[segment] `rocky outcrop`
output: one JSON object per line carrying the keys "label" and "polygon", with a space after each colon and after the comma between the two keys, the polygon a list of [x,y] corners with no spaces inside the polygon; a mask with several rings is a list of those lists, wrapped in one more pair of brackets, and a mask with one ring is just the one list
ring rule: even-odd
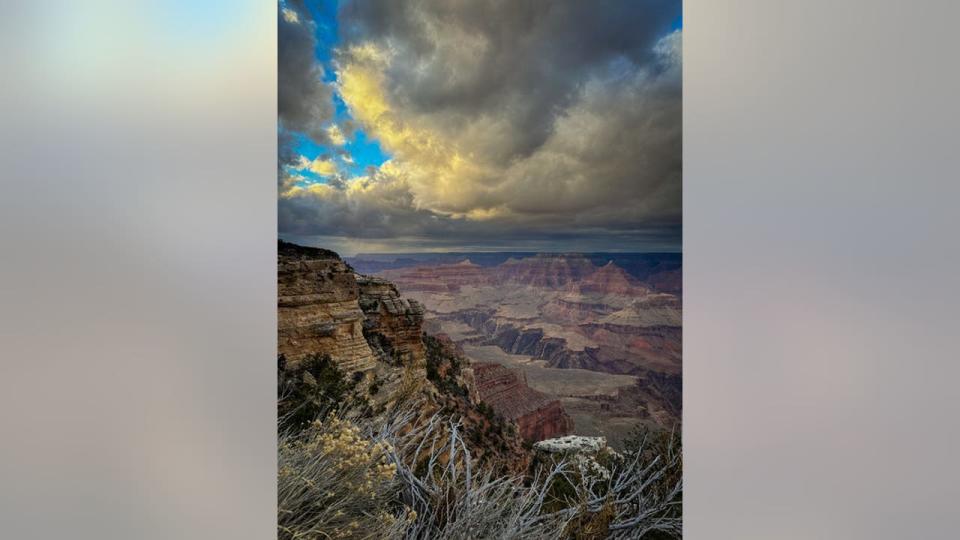
{"label": "rocky outcrop", "polygon": [[623,269],[610,261],[606,265],[579,281],[570,284],[569,289],[573,292],[581,294],[589,294],[604,295],[613,294],[627,296],[638,296],[648,293],[649,289],[643,286]]}
{"label": "rocky outcrop", "polygon": [[423,367],[425,362],[425,353],[421,335],[423,330],[424,314],[423,306],[416,301],[402,298],[394,285],[383,279],[364,276],[357,276],[357,282],[359,293],[359,305],[364,314],[363,329],[368,341],[377,340],[374,348],[381,360],[397,365],[412,365],[416,367]]}
{"label": "rocky outcrop", "polygon": [[522,372],[508,368],[498,364],[476,363],[471,367],[479,396],[482,402],[488,404],[497,414],[517,423],[522,437],[529,441],[538,441],[569,433],[573,428],[573,422],[565,412],[559,401],[529,387]]}
{"label": "rocky outcrop", "polygon": [[292,367],[309,355],[328,355],[344,372],[368,371],[376,366],[376,358],[364,336],[365,315],[359,304],[360,292],[353,270],[333,252],[281,243],[278,249],[278,351]]}
{"label": "rocky outcrop", "polygon": [[281,243],[278,252],[278,351],[293,366],[308,355],[328,355],[344,372],[368,371],[376,367],[378,360],[393,365],[423,367],[426,358],[422,338],[424,309],[417,301],[402,298],[395,286],[386,280],[358,275],[333,252]]}
{"label": "rocky outcrop", "polygon": [[340,400],[362,403],[377,415],[399,404],[418,412],[418,421],[426,421],[439,412],[459,419],[464,435],[472,442],[471,454],[480,461],[516,473],[526,468],[530,454],[524,447],[521,432],[536,440],[564,432],[572,427],[559,402],[547,400],[514,376],[513,382],[502,387],[507,392],[488,397],[503,414],[495,416],[490,408],[484,408],[475,371],[459,346],[445,336],[431,336],[424,333],[424,308],[418,301],[403,297],[389,280],[359,275],[334,252],[280,242],[278,246],[278,380],[280,384],[278,413],[300,411],[296,425],[311,421],[306,411],[316,414],[333,394]]}
{"label": "rocky outcrop", "polygon": [[533,448],[537,453],[543,456],[560,456],[571,458],[581,476],[609,480],[611,476],[610,468],[604,465],[614,459],[622,459],[621,455],[608,447],[605,437],[589,437],[572,435],[563,437],[550,439],[536,443]]}

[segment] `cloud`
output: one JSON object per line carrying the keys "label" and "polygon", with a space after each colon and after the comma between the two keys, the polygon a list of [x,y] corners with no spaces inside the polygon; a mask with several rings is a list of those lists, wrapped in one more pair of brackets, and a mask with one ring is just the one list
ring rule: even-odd
{"label": "cloud", "polygon": [[299,17],[296,11],[286,8],[281,8],[282,18],[288,23],[295,23],[293,24],[299,23]]}
{"label": "cloud", "polygon": [[278,18],[278,117],[281,129],[303,133],[321,145],[328,142],[328,134],[323,126],[332,119],[334,112],[332,97],[333,89],[323,81],[324,69],[315,59],[316,38],[314,34],[316,27],[307,10],[300,6],[293,7],[280,4]]}
{"label": "cloud", "polygon": [[679,248],[681,212],[681,33],[668,30],[680,13],[680,2],[543,2],[531,3],[422,1],[418,2],[350,2],[339,13],[343,41],[335,56],[336,89],[357,126],[380,145],[392,159],[359,178],[339,177],[343,188],[292,192],[280,200],[281,233],[364,239],[369,242],[399,240],[427,245],[443,244],[556,246],[588,244],[623,249]]}
{"label": "cloud", "polygon": [[337,174],[337,166],[333,159],[324,156],[320,156],[312,160],[307,157],[300,155],[295,165],[291,166],[296,170],[301,171],[308,170],[313,173],[320,176],[331,176]]}
{"label": "cloud", "polygon": [[338,125],[332,124],[326,129],[327,137],[331,144],[337,146],[343,146],[348,141],[345,135]]}

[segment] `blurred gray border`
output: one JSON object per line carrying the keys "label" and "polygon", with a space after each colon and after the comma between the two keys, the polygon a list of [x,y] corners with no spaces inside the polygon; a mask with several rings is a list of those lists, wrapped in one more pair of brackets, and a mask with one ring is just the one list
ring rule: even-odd
{"label": "blurred gray border", "polygon": [[0,8],[0,175],[0,427],[0,539],[262,539],[276,536],[275,342],[276,314],[276,5],[240,0],[228,2],[4,2]]}
{"label": "blurred gray border", "polygon": [[[0,138],[0,347],[0,538],[269,538],[275,535],[274,367],[275,341],[275,7],[268,3],[4,3],[0,10]],[[957,405],[958,200],[957,4],[952,2],[689,0],[685,3],[685,358],[686,538],[955,538],[960,436]]]}
{"label": "blurred gray border", "polygon": [[958,307],[960,256],[958,196],[960,74],[957,68],[959,4],[955,2],[707,0],[686,0],[684,27],[684,263],[685,530],[687,539],[956,538],[960,529],[960,466]]}

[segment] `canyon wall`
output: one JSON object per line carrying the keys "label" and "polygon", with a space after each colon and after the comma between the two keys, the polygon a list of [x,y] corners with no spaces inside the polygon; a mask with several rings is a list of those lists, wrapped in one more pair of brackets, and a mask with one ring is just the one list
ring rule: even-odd
{"label": "canyon wall", "polygon": [[[383,272],[407,295],[415,298],[426,308],[425,319],[435,331],[448,333],[458,344],[467,345],[478,360],[550,368],[574,369],[634,378],[616,378],[623,384],[618,392],[603,391],[600,399],[593,383],[602,379],[585,377],[581,383],[548,372],[525,369],[528,374],[535,373],[532,385],[558,399],[580,430],[608,429],[608,422],[624,425],[627,418],[669,429],[681,420],[681,392],[673,390],[682,370],[682,316],[680,256],[616,255],[544,254],[510,259],[496,265],[479,266],[466,261],[398,268]],[[495,346],[510,357],[492,357],[476,348]],[[632,272],[613,262],[613,256],[632,264]],[[544,418],[552,415],[546,408],[540,413]],[[533,433],[532,421],[525,428]]]}
{"label": "canyon wall", "polygon": [[344,372],[367,371],[376,367],[376,357],[365,339],[363,329],[365,315],[359,304],[360,292],[354,273],[335,253],[322,250],[303,250],[283,249],[282,245],[278,257],[278,350],[293,367],[309,355],[328,355]]}
{"label": "canyon wall", "polygon": [[397,365],[424,366],[425,354],[421,338],[424,310],[418,302],[401,297],[396,288],[386,280],[358,275],[333,252],[281,245],[278,255],[278,350],[293,366],[309,354],[328,355],[346,373],[373,370],[378,360]]}
{"label": "canyon wall", "polygon": [[[280,242],[278,246],[278,355],[284,356],[286,369],[294,370],[309,355],[326,355],[346,376],[364,372],[368,384],[377,379],[385,390],[377,395],[377,400],[390,401],[383,393],[401,387],[408,368],[427,395],[426,408],[456,410],[466,424],[480,433],[478,426],[486,422],[475,408],[482,401],[505,419],[516,423],[521,437],[533,442],[571,432],[573,425],[560,402],[530,388],[521,373],[493,364],[471,364],[458,345],[444,336],[427,336],[424,332],[424,308],[418,301],[402,296],[391,282],[381,278],[359,275],[335,253],[323,249],[308,248]],[[472,264],[458,265],[460,274],[471,280]],[[457,280],[458,272],[447,272],[450,280]],[[491,449],[478,449],[480,456]]]}
{"label": "canyon wall", "polygon": [[409,300],[400,296],[395,286],[386,280],[364,276],[356,276],[359,293],[358,303],[365,316],[362,327],[368,341],[377,343],[373,348],[380,360],[397,365],[412,365],[416,367],[423,367],[425,363],[425,350],[421,336],[423,331],[424,309],[416,300]]}
{"label": "canyon wall", "polygon": [[523,372],[492,363],[474,363],[471,368],[480,399],[489,406],[498,414],[517,423],[522,438],[534,442],[567,434],[573,431],[573,422],[565,412],[559,401],[528,387]]}

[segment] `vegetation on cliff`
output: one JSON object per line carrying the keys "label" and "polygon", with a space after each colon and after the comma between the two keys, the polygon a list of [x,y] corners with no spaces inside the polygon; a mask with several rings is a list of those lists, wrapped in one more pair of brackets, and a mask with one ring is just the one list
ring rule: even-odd
{"label": "vegetation on cliff", "polygon": [[[547,455],[539,451],[517,471],[503,463],[511,449],[504,447],[493,453],[489,447],[517,439],[508,437],[509,425],[484,404],[471,407],[464,398],[442,394],[434,399],[445,404],[428,415],[412,401],[397,402],[387,410],[375,411],[366,398],[359,378],[345,374],[327,357],[310,357],[291,369],[278,359],[279,423],[278,537],[282,539],[309,538],[371,538],[394,539],[445,538],[566,538],[575,539],[672,537],[679,534],[680,456],[669,441],[638,433],[626,454],[567,452]],[[451,365],[441,363],[436,370],[441,382],[451,375]],[[598,462],[604,474],[584,465],[585,459]]]}

